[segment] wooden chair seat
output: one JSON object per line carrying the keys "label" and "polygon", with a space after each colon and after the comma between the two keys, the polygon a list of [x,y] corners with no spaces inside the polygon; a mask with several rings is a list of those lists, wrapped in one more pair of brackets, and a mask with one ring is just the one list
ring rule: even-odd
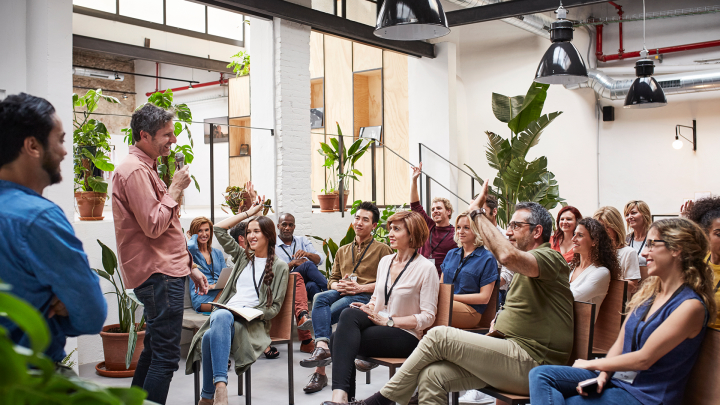
{"label": "wooden chair seat", "polygon": [[504,392],[495,389],[491,387],[487,387],[479,390],[482,392],[493,397],[506,404],[512,405],[529,404],[530,400],[529,396],[517,395]]}
{"label": "wooden chair seat", "polygon": [[594,326],[593,343],[593,350],[590,358],[600,357],[604,357],[618,338],[621,328],[625,318],[625,307],[629,297],[628,292],[629,283],[625,280],[611,280],[608,288],[608,292],[601,305],[598,311],[596,322]]}
{"label": "wooden chair seat", "polygon": [[717,404],[720,397],[720,331],[708,328],[701,347],[699,356],[693,368],[687,383],[684,396],[683,404],[704,405]]}
{"label": "wooden chair seat", "polygon": [[462,329],[462,330],[474,333],[481,334],[487,334],[489,331],[490,325],[497,311],[499,302],[499,279],[495,284],[493,290],[490,300],[488,302],[487,306],[479,324],[476,328]]}

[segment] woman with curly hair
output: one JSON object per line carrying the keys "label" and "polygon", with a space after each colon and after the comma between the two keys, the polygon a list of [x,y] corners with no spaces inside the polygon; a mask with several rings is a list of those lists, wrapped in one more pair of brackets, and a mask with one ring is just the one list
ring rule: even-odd
{"label": "woman with curly hair", "polygon": [[572,238],[578,222],[583,218],[579,210],[572,206],[564,206],[558,213],[556,223],[556,232],[551,236],[550,243],[552,249],[561,253],[568,263],[572,261],[575,254],[573,247]]}
{"label": "woman with curly hair", "polygon": [[220,308],[215,309],[193,338],[186,364],[186,374],[192,373],[194,361],[202,361],[203,380],[200,405],[227,405],[228,357],[233,355],[236,374],[240,375],[248,369],[271,343],[269,335],[272,319],[278,314],[286,293],[289,272],[287,263],[275,256],[276,233],[273,221],[265,216],[250,218],[246,232],[246,246],[242,247],[229,235],[228,229],[250,216],[246,211],[217,223],[214,229],[215,235],[225,251],[231,256],[235,265],[225,288],[218,299],[219,303],[232,307],[245,307],[254,308],[261,311],[262,315],[250,321],[234,316],[230,311]]}
{"label": "woman with curly hair", "polygon": [[[707,233],[709,240],[709,251],[705,259],[706,263],[713,270],[715,283],[714,290],[716,302],[720,302],[720,202],[720,197],[698,199],[695,203],[691,201],[685,204],[681,211],[684,216],[698,224]],[[716,321],[709,326],[720,330],[720,322]]]}
{"label": "woman with curly hair", "polygon": [[597,220],[590,218],[584,218],[579,221],[572,240],[574,247],[575,254],[573,259],[570,263],[570,288],[576,301],[588,302],[596,304],[596,316],[607,293],[609,285],[611,279],[619,279],[621,275],[619,263],[616,250],[604,227]]}
{"label": "woman with curly hair", "polygon": [[[576,360],[573,366],[542,366],[534,368],[529,374],[531,402],[535,405],[554,404],[625,404],[630,405],[649,404],[682,405],[687,380],[699,354],[708,322],[716,319],[716,304],[713,294],[713,275],[705,259],[709,244],[705,232],[696,224],[682,217],[657,221],[650,228],[642,255],[646,259],[650,278],[644,282],[627,306],[628,313],[617,339],[605,358],[592,360]],[[579,385],[596,382],[586,389]]]}
{"label": "woman with curly hair", "polygon": [[620,279],[628,281],[628,288],[630,293],[634,293],[637,289],[641,276],[638,258],[636,251],[627,245],[625,241],[626,235],[622,216],[616,208],[611,206],[600,207],[592,217],[603,225],[615,247],[616,247],[621,270],[621,275]]}

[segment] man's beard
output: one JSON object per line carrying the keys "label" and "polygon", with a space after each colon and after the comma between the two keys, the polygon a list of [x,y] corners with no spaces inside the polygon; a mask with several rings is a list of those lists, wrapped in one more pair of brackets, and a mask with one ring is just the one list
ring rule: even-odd
{"label": "man's beard", "polygon": [[42,167],[44,171],[48,174],[50,181],[50,185],[56,184],[62,181],[62,177],[60,167],[60,163],[55,164],[51,158],[50,154],[46,150],[42,163]]}

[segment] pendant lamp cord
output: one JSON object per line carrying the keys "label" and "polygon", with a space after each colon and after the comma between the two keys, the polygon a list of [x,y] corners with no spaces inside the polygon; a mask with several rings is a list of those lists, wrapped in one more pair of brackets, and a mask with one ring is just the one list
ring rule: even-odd
{"label": "pendant lamp cord", "polygon": [[645,29],[646,15],[645,4],[645,0],[643,0],[643,49],[646,50],[646,36]]}

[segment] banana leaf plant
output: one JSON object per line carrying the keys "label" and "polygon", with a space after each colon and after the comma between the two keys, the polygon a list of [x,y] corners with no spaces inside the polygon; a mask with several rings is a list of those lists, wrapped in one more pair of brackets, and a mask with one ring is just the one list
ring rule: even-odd
{"label": "banana leaf plant", "polygon": [[97,109],[101,100],[115,105],[120,102],[114,97],[103,95],[101,89],[89,90],[82,97],[75,93],[72,94],[73,106],[73,159],[75,179],[74,184],[75,191],[92,191],[100,193],[107,193],[108,183],[99,175],[95,175],[96,169],[107,172],[114,171],[114,166],[107,155],[111,152],[110,135],[105,125],[101,122],[91,117]]}
{"label": "banana leaf plant", "polygon": [[328,280],[331,274],[336,254],[339,248],[340,247],[350,243],[355,239],[355,232],[351,223],[346,233],[346,234],[340,242],[339,245],[330,238],[325,239],[318,236],[306,235],[306,236],[322,242],[322,248],[326,257],[325,264],[325,270],[320,270]]}
{"label": "banana leaf plant", "polygon": [[[373,141],[365,139],[356,139],[348,149],[343,143],[342,151],[337,137],[332,137],[329,144],[322,142],[320,143],[321,149],[317,150],[325,159],[323,166],[331,170],[331,176],[326,178],[326,182],[324,192],[329,193],[336,190],[340,181],[344,181],[344,190],[349,190],[351,179],[357,181],[362,174],[359,170],[355,169],[355,165],[363,155],[367,152]],[[338,123],[336,123],[339,138],[343,136],[342,131]]]}
{"label": "banana leaf plant", "polygon": [[[536,202],[548,209],[554,209],[558,204],[566,206],[565,200],[560,197],[558,184],[553,173],[547,170],[547,158],[543,156],[527,162],[527,156],[532,147],[537,146],[542,132],[563,112],[558,112],[542,115],[542,110],[547,94],[548,85],[533,82],[526,95],[511,97],[493,93],[492,98],[493,114],[502,122],[507,123],[511,133],[508,139],[489,131],[485,132],[488,138],[486,157],[490,167],[498,171],[492,185],[496,189],[489,191],[498,198],[498,221],[504,228],[509,223],[514,211],[515,204],[522,201]],[[485,183],[470,166],[466,164],[480,184]]]}
{"label": "banana leaf plant", "polygon": [[133,291],[125,289],[122,278],[119,273],[117,257],[113,251],[99,240],[97,240],[102,250],[102,258],[103,270],[97,269],[93,269],[98,275],[111,283],[115,290],[104,294],[115,294],[118,306],[119,329],[118,333],[129,333],[128,348],[126,355],[126,369],[129,368],[135,349],[137,341],[137,331],[142,330],[145,324],[145,318],[143,314],[136,328],[135,318],[138,308],[143,305],[137,298]]}
{"label": "banana leaf plant", "polygon": [[0,282],[0,319],[12,322],[19,327],[27,338],[29,348],[16,345],[10,337],[7,330],[0,325],[0,370],[0,404],[38,404],[57,405],[76,404],[119,405],[141,405],[147,394],[139,387],[119,388],[104,387],[77,377],[70,377],[56,372],[54,362],[43,354],[50,343],[50,332],[43,315],[27,302],[11,294],[12,286]]}

